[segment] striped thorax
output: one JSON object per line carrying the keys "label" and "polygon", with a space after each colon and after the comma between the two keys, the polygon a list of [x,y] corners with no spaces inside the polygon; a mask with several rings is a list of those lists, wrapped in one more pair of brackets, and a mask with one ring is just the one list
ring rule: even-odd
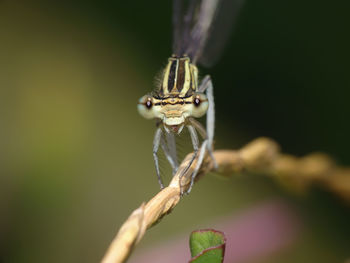
{"label": "striped thorax", "polygon": [[188,117],[200,117],[204,115],[208,108],[208,101],[206,96],[204,93],[198,92],[198,70],[196,66],[190,62],[190,58],[186,56],[178,57],[174,55],[168,59],[168,63],[164,70],[161,85],[153,94],[143,96],[138,103],[138,110],[141,115],[148,119],[156,118],[161,120],[166,131],[169,132],[180,133],[185,124]]}

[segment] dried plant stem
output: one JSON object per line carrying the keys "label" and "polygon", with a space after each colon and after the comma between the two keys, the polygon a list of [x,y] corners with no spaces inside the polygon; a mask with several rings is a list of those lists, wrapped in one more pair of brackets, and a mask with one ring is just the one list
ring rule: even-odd
{"label": "dried plant stem", "polygon": [[[312,183],[318,183],[323,185],[331,191],[350,202],[350,168],[344,168],[336,166],[334,162],[325,154],[317,153],[300,158],[280,153],[278,144],[272,140],[267,138],[258,138],[237,151],[229,150],[218,150],[213,153],[218,165],[218,173],[228,177],[234,173],[251,172],[273,176],[277,178],[287,185],[302,188],[304,188]],[[125,262],[136,244],[141,240],[146,230],[157,222],[174,208],[181,199],[181,187],[184,192],[189,187],[191,175],[196,163],[194,162],[180,180],[180,176],[186,168],[191,158],[190,153],[182,163],[176,174],[168,186],[162,190],[148,202],[143,204],[132,213],[122,226],[115,237],[102,260],[102,263],[114,263]],[[214,169],[211,158],[207,157],[203,163],[196,179]]]}

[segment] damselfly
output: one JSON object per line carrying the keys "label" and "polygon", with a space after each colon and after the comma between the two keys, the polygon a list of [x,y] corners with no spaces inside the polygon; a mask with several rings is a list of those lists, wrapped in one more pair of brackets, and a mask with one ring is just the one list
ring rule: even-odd
{"label": "damselfly", "polygon": [[[210,75],[205,76],[199,83],[197,63],[205,63],[212,62],[204,55],[208,48],[207,43],[211,33],[215,30],[222,42],[215,42],[216,52],[209,52],[214,60],[218,52],[228,34],[230,27],[229,22],[225,25],[217,24],[213,27],[214,22],[223,18],[222,14],[225,13],[226,17],[233,19],[240,5],[241,0],[173,0],[173,17],[174,35],[173,54],[169,59],[162,75],[162,80],[158,88],[150,94],[143,96],[138,103],[138,112],[147,119],[157,119],[157,128],[153,143],[153,154],[158,180],[162,189],[164,185],[161,178],[157,153],[160,145],[173,170],[173,174],[177,171],[178,167],[175,139],[174,135],[181,133],[184,127],[188,129],[192,142],[194,153],[189,165],[197,158],[196,166],[192,174],[190,187],[187,192],[191,191],[195,177],[198,172],[207,151],[214,161],[212,152],[215,122],[213,87]],[[206,128],[194,118],[200,118],[207,113]],[[200,145],[197,132],[202,136],[203,141]],[[212,41],[219,41],[217,38]]]}

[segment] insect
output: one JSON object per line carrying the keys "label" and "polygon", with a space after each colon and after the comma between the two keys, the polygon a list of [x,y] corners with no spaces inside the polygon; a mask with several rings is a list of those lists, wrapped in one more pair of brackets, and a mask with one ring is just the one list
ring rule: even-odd
{"label": "insect", "polygon": [[[186,126],[190,135],[194,152],[189,165],[197,158],[197,163],[191,177],[191,183],[186,193],[191,191],[195,177],[199,170],[205,156],[206,152],[215,160],[212,154],[215,123],[215,114],[212,78],[208,74],[200,82],[198,74],[197,62],[201,62],[212,27],[220,9],[224,9],[222,5],[229,2],[237,4],[238,0],[192,0],[188,1],[182,0],[173,0],[173,18],[174,34],[173,55],[168,59],[168,63],[163,71],[160,84],[155,91],[142,97],[138,102],[138,111],[144,118],[157,120],[157,127],[153,142],[153,154],[157,176],[161,188],[165,187],[160,176],[159,163],[157,153],[161,147],[175,174],[179,166],[177,158],[175,139],[175,135],[180,133]],[[207,113],[205,129],[196,119],[205,115]],[[223,38],[227,36],[230,26],[221,29]],[[201,144],[197,133],[204,139]],[[230,16],[235,15],[231,11]]]}

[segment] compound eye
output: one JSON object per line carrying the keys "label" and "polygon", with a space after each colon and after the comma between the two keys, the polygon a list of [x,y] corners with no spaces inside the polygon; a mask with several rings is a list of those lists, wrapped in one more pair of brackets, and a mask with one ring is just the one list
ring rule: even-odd
{"label": "compound eye", "polygon": [[150,97],[148,97],[145,103],[145,105],[147,109],[151,109],[153,105],[152,100]]}
{"label": "compound eye", "polygon": [[202,101],[201,100],[200,96],[199,95],[195,96],[195,97],[193,102],[196,107],[199,107]]}
{"label": "compound eye", "polygon": [[203,116],[206,112],[208,108],[209,105],[208,100],[206,95],[202,93],[198,93],[194,95],[192,105],[193,105],[191,113],[192,116],[197,118]]}
{"label": "compound eye", "polygon": [[148,119],[154,118],[155,117],[154,106],[153,98],[151,96],[147,95],[145,95],[139,100],[138,105],[138,110],[140,114],[144,117]]}

